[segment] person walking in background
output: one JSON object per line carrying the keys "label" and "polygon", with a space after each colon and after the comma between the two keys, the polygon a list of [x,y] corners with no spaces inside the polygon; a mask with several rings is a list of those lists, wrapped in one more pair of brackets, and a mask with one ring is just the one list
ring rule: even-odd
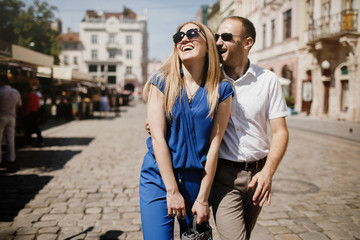
{"label": "person walking in background", "polygon": [[[217,173],[214,181],[213,208],[216,226],[222,240],[238,240],[249,239],[261,209],[266,201],[270,206],[272,178],[286,150],[288,141],[288,132],[285,119],[288,113],[287,108],[278,77],[272,72],[250,63],[248,56],[249,52],[255,41],[256,33],[254,26],[248,19],[235,16],[225,19],[221,24],[215,37],[219,52],[223,71],[226,77],[233,82],[236,94],[232,101],[231,116],[219,150],[219,159]],[[272,133],[271,145],[267,137],[267,124],[269,120]]]}
{"label": "person walking in background", "polygon": [[110,109],[108,94],[107,95],[107,90],[103,90],[101,94],[100,101],[100,115],[106,117],[107,115],[107,113]]}
{"label": "person walking in background", "polygon": [[151,131],[151,135],[147,140],[148,151],[144,158],[140,176],[139,190],[140,194],[140,206],[143,236],[145,240],[156,239],[173,239],[174,229],[174,216],[179,220],[181,234],[186,231],[193,215],[197,213],[197,223],[205,222],[210,218],[209,199],[217,162],[217,155],[222,137],[229,119],[233,90],[231,84],[227,81],[222,81],[219,58],[213,34],[210,29],[200,23],[194,22],[186,22],[180,26],[173,38],[175,45],[171,54],[160,69],[145,86],[144,93],[148,93],[147,104],[147,118]]}
{"label": "person walking in background", "polygon": [[9,162],[14,162],[16,158],[15,149],[15,138],[16,116],[16,108],[22,106],[21,96],[19,92],[15,89],[10,86],[9,80],[5,74],[1,74],[0,77],[0,164],[2,161],[2,150],[1,145],[4,134],[7,145],[6,156],[7,154],[6,160]]}
{"label": "person walking in background", "polygon": [[25,138],[27,147],[31,147],[32,145],[32,133],[36,133],[38,141],[39,146],[44,146],[44,142],[43,139],[39,125],[39,114],[40,100],[38,96],[33,90],[31,86],[30,87],[29,85],[27,90],[23,95],[23,123],[25,130]]}

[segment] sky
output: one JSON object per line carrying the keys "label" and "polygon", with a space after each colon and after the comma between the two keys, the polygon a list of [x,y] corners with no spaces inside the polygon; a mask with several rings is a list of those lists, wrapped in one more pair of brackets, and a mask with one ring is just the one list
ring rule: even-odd
{"label": "sky", "polygon": [[[173,47],[172,36],[175,33],[177,26],[186,21],[189,21],[194,19],[197,12],[202,5],[210,5],[216,3],[218,0],[45,0],[49,5],[56,6],[59,10],[54,14],[62,20],[62,31],[64,34],[69,26],[73,32],[79,32],[80,24],[81,20],[85,17],[86,10],[91,10],[107,12],[123,12],[124,5],[132,10],[139,15],[144,15],[145,10],[146,8],[148,23],[147,28],[149,36],[149,59],[157,59],[163,61],[168,57]],[[33,0],[21,0],[27,5],[33,4]]]}

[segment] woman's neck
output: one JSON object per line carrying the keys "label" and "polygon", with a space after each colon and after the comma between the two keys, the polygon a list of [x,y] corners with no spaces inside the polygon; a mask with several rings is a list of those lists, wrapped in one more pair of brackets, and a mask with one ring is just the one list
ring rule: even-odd
{"label": "woman's neck", "polygon": [[194,82],[198,85],[200,86],[202,84],[204,76],[204,64],[201,64],[203,65],[196,63],[198,64],[189,64],[185,65],[185,64],[182,65],[184,77],[184,81],[188,84],[192,84]]}

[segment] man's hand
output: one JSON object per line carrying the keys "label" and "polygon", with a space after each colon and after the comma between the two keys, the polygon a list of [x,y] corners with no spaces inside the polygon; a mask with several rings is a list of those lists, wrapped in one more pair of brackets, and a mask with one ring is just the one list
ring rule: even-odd
{"label": "man's hand", "polygon": [[145,129],[150,136],[151,134],[150,128],[148,120],[146,120],[145,127]]}
{"label": "man's hand", "polygon": [[252,188],[256,186],[256,189],[252,199],[254,205],[258,205],[258,203],[261,208],[267,200],[267,204],[270,205],[271,203],[271,195],[272,177],[269,171],[268,171],[264,168],[254,176],[248,186],[250,188]]}

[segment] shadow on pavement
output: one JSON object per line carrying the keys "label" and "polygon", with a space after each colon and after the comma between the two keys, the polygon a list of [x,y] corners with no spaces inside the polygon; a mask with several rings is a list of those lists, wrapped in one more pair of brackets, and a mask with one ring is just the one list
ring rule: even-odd
{"label": "shadow on pavement", "polygon": [[[15,162],[11,164],[7,168],[9,172],[16,172],[20,170],[34,168],[39,172],[49,172],[54,171],[60,169],[72,158],[77,154],[82,151],[72,151],[68,150],[60,151],[52,151],[50,150],[46,151],[40,150],[38,151],[23,151],[17,152],[17,158]],[[1,170],[0,173],[1,175]]]}
{"label": "shadow on pavement", "polygon": [[[42,189],[45,187],[54,176],[46,176],[52,174],[50,172],[63,168],[65,164],[75,156],[81,152],[81,150],[64,150],[44,148],[30,148],[26,149],[17,149],[16,154],[16,161],[12,163],[4,162],[0,164],[0,222],[4,222],[13,221],[21,209],[23,209],[38,193]],[[52,146],[88,145],[94,138],[45,138],[46,144]]]}
{"label": "shadow on pavement", "polygon": [[110,230],[109,232],[108,230],[105,234],[101,235],[99,240],[116,240],[120,238],[117,238],[123,234],[123,231],[117,230]]}
{"label": "shadow on pavement", "polygon": [[92,227],[90,227],[85,230],[84,231],[69,237],[63,240],[70,240],[75,238],[83,234],[85,234],[92,231],[94,229],[93,225]]}
{"label": "shadow on pavement", "polygon": [[[44,137],[45,147],[60,146],[68,146],[81,145],[86,146],[84,145],[89,145],[94,138],[78,137],[80,138],[75,137],[67,138],[69,137],[63,138],[52,138],[46,137],[45,139]],[[33,142],[36,142],[36,139],[33,139]]]}
{"label": "shadow on pavement", "polygon": [[4,175],[0,174],[0,222],[8,222],[13,221],[14,217],[16,217],[18,213],[29,201],[35,197],[35,195],[53,178],[50,176],[38,176],[33,174],[29,175]]}

